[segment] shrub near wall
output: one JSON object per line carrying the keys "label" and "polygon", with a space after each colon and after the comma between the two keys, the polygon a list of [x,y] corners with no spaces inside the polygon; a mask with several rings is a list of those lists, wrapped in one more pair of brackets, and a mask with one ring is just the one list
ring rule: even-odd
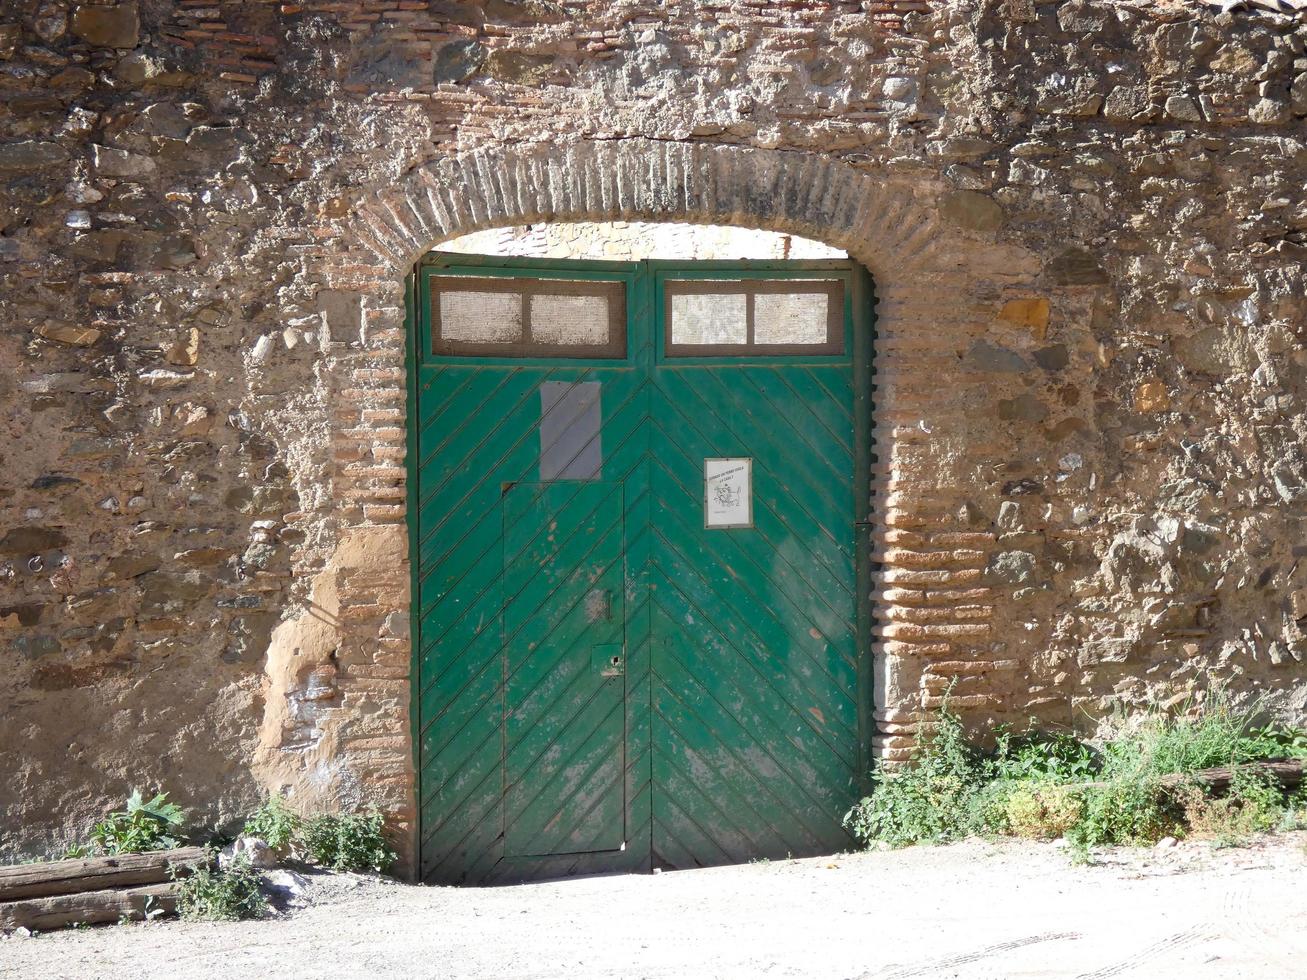
{"label": "shrub near wall", "polygon": [[[910,763],[877,767],[871,793],[848,813],[845,824],[865,843],[899,847],[918,843],[947,842],[971,835],[1005,834],[1043,840],[1065,838],[1083,858],[1091,847],[1118,844],[1151,845],[1167,835],[1206,837],[1224,845],[1242,843],[1255,832],[1300,828],[1307,819],[1307,793],[1298,789],[1307,759],[1307,731],[1279,726],[1255,727],[1255,712],[1234,710],[1223,696],[1212,696],[1180,715],[1156,711],[1127,720],[1093,746],[1065,734],[1031,733],[1015,738],[1007,731],[996,732],[996,747],[985,751],[967,739],[957,716],[945,704]],[[1282,778],[1256,763],[1266,759],[1292,760]]]}

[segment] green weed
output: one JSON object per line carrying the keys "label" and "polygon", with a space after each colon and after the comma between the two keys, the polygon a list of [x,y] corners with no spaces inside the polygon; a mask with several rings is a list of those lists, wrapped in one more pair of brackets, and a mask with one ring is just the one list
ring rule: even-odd
{"label": "green weed", "polygon": [[845,814],[844,825],[863,843],[878,841],[896,848],[922,842],[944,842],[968,835],[975,825],[976,797],[986,775],[977,752],[968,744],[960,721],[945,704],[939,712],[933,729],[925,734],[912,761],[901,767],[878,765],[872,776],[873,791]]}
{"label": "green weed", "polygon": [[284,852],[288,850],[302,823],[301,818],[289,808],[280,796],[270,796],[245,822],[241,835],[257,837],[265,841],[273,851]]}
{"label": "green weed", "polygon": [[181,844],[180,831],[185,819],[184,811],[178,805],[168,802],[167,793],[159,793],[146,801],[138,789],[134,789],[126,803],[125,810],[112,812],[103,820],[94,825],[91,831],[92,847],[106,855],[131,853],[174,848]]}
{"label": "green weed", "polygon": [[178,915],[183,919],[190,921],[230,921],[259,918],[268,912],[268,904],[260,889],[260,874],[244,858],[239,858],[225,869],[216,869],[208,865],[193,867],[187,875],[179,879],[177,902]]}
{"label": "green weed", "polygon": [[1250,729],[1244,738],[1245,751],[1250,758],[1259,759],[1279,758],[1298,759],[1307,759],[1307,731],[1292,728],[1276,723]]}
{"label": "green weed", "polygon": [[1065,836],[1081,819],[1084,809],[1084,803],[1079,792],[1073,787],[1054,784],[1019,783],[1006,795],[1004,815],[1009,833],[1022,838],[1052,840]]}
{"label": "green weed", "polygon": [[1184,706],[1176,713],[1150,712],[1130,722],[1120,722],[1104,746],[1103,775],[1106,779],[1134,778],[1188,773],[1207,768],[1239,764],[1280,754],[1281,743],[1291,743],[1296,736],[1288,729],[1253,727],[1259,706],[1236,710],[1219,691]]}
{"label": "green weed", "polygon": [[1102,767],[1101,755],[1088,745],[1066,732],[1050,733],[1034,731],[1014,736],[1004,727],[996,732],[996,745],[991,764],[991,777],[997,780],[1023,781],[1028,780],[1060,782],[1088,781],[1094,778]]}
{"label": "green weed", "polygon": [[1082,807],[1079,820],[1066,831],[1067,840],[1076,848],[1118,844],[1143,845],[1155,843],[1163,837],[1183,833],[1183,828],[1176,805],[1154,780],[1121,780],[1085,789],[1081,795]]}
{"label": "green weed", "polygon": [[1117,723],[1106,738],[1092,747],[1065,733],[995,731],[993,751],[983,754],[967,740],[959,719],[945,705],[911,761],[900,767],[879,767],[872,773],[873,792],[849,810],[844,823],[863,843],[880,842],[896,847],[927,841],[950,841],[972,833],[1003,834],[1042,839],[1067,838],[1074,859],[1088,860],[1092,847],[1119,844],[1150,845],[1165,836],[1183,836],[1187,831],[1231,845],[1246,840],[1252,833],[1307,825],[1307,795],[1290,802],[1273,777],[1241,773],[1226,795],[1218,797],[1193,782],[1176,784],[1176,777],[1218,766],[1235,766],[1265,758],[1307,757],[1307,732],[1278,725],[1256,727],[1257,706],[1236,710],[1225,697],[1214,693],[1172,714],[1157,711]]}
{"label": "green weed", "polygon": [[1210,839],[1219,846],[1239,846],[1247,842],[1252,835],[1281,828],[1292,811],[1277,780],[1265,774],[1236,773],[1228,792],[1223,797],[1212,797],[1198,786],[1190,785],[1180,790],[1179,797],[1192,836]]}
{"label": "green weed", "polygon": [[314,816],[304,821],[296,841],[297,848],[301,848],[320,865],[338,870],[371,871],[386,872],[397,858],[383,838],[383,817],[373,810],[363,813]]}

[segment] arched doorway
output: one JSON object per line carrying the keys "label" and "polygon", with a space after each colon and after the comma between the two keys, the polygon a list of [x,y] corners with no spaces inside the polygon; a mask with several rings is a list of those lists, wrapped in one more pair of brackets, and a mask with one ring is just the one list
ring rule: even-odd
{"label": "arched doorway", "polygon": [[417,263],[409,290],[415,384],[410,520],[415,574],[415,700],[421,878],[442,882],[502,882],[589,872],[687,867],[835,851],[849,843],[840,823],[867,768],[871,732],[866,604],[871,342],[869,277],[846,259],[624,262],[476,256],[440,251]]}
{"label": "arched doorway", "polygon": [[[386,810],[409,868],[418,874],[417,718],[407,694],[416,686],[416,649],[396,631],[411,603],[408,542],[416,489],[396,460],[416,456],[416,434],[404,422],[417,397],[415,373],[406,359],[404,277],[431,248],[477,230],[538,221],[627,220],[715,222],[810,236],[843,249],[876,278],[876,422],[871,431],[870,499],[877,522],[868,532],[875,565],[870,588],[876,623],[868,640],[876,679],[862,706],[875,718],[874,753],[900,759],[910,752],[919,712],[940,683],[989,656],[988,622],[921,626],[918,604],[974,600],[953,590],[975,570],[957,571],[956,540],[934,488],[958,486],[991,460],[993,440],[976,439],[971,387],[941,392],[933,380],[954,369],[972,331],[994,315],[993,275],[1032,280],[1039,266],[1027,251],[991,242],[962,249],[937,214],[932,190],[913,175],[862,169],[824,156],[717,145],[627,139],[616,141],[520,144],[422,164],[368,193],[328,228],[307,267],[330,336],[365,339],[357,352],[347,347],[329,363],[333,399],[331,495],[339,514],[331,529],[335,549],[321,571],[340,641],[368,663],[368,675],[341,674],[341,694],[380,708],[324,749],[309,771],[338,773],[331,786],[364,787]],[[971,674],[958,703],[986,704],[990,673]],[[285,623],[289,642],[317,621],[308,614]],[[406,694],[389,704],[377,696],[380,686]],[[986,548],[979,532],[966,534],[967,547]],[[920,596],[920,589],[943,589],[938,599]]]}

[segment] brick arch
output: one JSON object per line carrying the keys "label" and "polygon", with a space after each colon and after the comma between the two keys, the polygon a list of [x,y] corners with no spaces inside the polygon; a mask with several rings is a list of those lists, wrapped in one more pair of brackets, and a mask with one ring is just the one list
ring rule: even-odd
{"label": "brick arch", "polygon": [[[925,179],[873,175],[816,154],[633,139],[620,141],[535,144],[478,151],[417,166],[392,184],[374,187],[333,227],[306,270],[331,338],[332,537],[340,543],[319,578],[327,576],[339,626],[339,689],[348,704],[381,705],[362,727],[345,715],[341,727],[363,729],[356,739],[342,735],[319,765],[343,772],[416,835],[408,696],[410,649],[392,624],[408,612],[408,574],[385,576],[378,567],[408,568],[408,544],[404,520],[405,376],[403,276],[419,257],[439,243],[480,229],[550,220],[668,220],[732,225],[799,234],[845,249],[874,274],[877,292],[875,467],[871,478],[877,525],[874,555],[882,567],[872,587],[876,610],[874,687],[877,752],[892,759],[909,752],[918,717],[956,677],[962,679],[953,704],[987,711],[996,697],[990,678],[1012,669],[989,639],[993,609],[977,582],[994,543],[993,533],[962,527],[948,508],[981,473],[995,469],[990,446],[973,445],[963,396],[941,390],[932,380],[957,369],[956,338],[982,333],[994,312],[995,277],[1011,282],[1038,275],[1025,251],[973,238],[943,225],[933,202],[939,189]],[[949,612],[957,602],[968,603],[965,614]]]}
{"label": "brick arch", "polygon": [[342,224],[343,236],[382,261],[405,269],[438,243],[484,228],[553,220],[660,220],[733,225],[799,234],[845,249],[887,286],[900,277],[947,269],[936,209],[915,199],[906,180],[899,187],[819,154],[633,139],[621,141],[538,144],[478,151],[416,167],[394,185],[371,192]]}

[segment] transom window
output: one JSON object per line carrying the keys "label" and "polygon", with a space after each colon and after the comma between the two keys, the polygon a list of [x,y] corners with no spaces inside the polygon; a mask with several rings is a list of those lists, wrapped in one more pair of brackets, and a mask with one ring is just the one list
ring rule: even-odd
{"label": "transom window", "polygon": [[623,282],[530,278],[443,276],[433,279],[430,299],[433,354],[491,357],[583,357],[622,358],[626,351],[626,302]]}
{"label": "transom window", "polygon": [[666,280],[664,307],[665,350],[668,356],[762,355],[771,354],[839,354],[843,352],[844,289],[842,280],[764,279]]}
{"label": "transom window", "polygon": [[848,327],[851,305],[859,301],[847,262],[574,262],[521,259],[492,262],[480,257],[463,261],[437,253],[419,265],[420,329],[427,357],[508,362],[537,359],[621,361],[648,356],[665,361],[718,361],[725,358],[843,358],[849,350]]}

